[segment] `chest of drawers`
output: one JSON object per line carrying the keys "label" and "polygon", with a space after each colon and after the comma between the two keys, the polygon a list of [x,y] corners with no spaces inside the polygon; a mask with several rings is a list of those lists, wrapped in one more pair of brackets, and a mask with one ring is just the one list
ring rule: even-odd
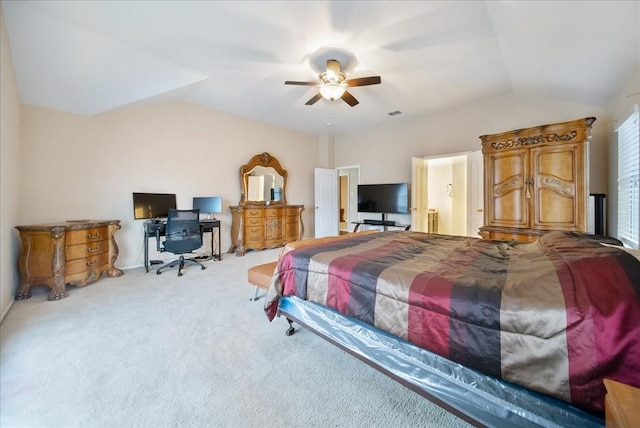
{"label": "chest of drawers", "polygon": [[21,277],[21,283],[15,297],[18,300],[31,298],[31,287],[36,286],[45,286],[50,287],[49,300],[56,300],[67,297],[66,285],[83,286],[96,281],[105,273],[110,277],[122,276],[124,272],[114,266],[118,253],[118,248],[113,235],[120,227],[120,220],[83,220],[48,224],[20,226],[15,227],[19,230],[22,244],[19,266]]}
{"label": "chest of drawers", "polygon": [[241,256],[249,249],[258,250],[283,246],[287,243],[301,239],[304,231],[301,215],[305,207],[299,205],[280,205],[276,206],[256,205],[230,206],[232,214],[231,237],[232,245],[229,252]]}

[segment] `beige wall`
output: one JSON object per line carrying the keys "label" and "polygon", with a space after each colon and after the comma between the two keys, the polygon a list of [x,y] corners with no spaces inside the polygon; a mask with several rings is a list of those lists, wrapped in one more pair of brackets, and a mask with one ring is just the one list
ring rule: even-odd
{"label": "beige wall", "polygon": [[[590,192],[595,193],[606,193],[608,188],[608,156],[610,119],[606,111],[596,107],[531,97],[516,96],[507,94],[481,100],[446,111],[431,114],[418,119],[401,121],[402,116],[393,116],[399,120],[397,125],[342,135],[335,138],[336,165],[360,165],[360,183],[397,182],[411,182],[411,157],[424,157],[480,150],[479,136],[550,123],[568,121],[591,116],[597,119],[593,127],[590,148]],[[394,218],[410,224],[410,216],[395,216]]]}
{"label": "beige wall", "polygon": [[[124,269],[143,264],[142,220],[133,220],[132,192],[176,193],[178,208],[191,208],[192,196],[223,196],[223,214],[216,215],[222,222],[222,248],[225,252],[230,246],[230,217],[228,206],[238,204],[240,197],[239,167],[256,154],[267,152],[278,158],[288,173],[287,202],[312,207],[313,169],[316,165],[317,139],[307,135],[260,123],[187,102],[170,102],[155,105],[124,109],[91,117],[84,117],[47,109],[24,106],[22,112],[24,165],[22,179],[24,192],[19,221],[26,224],[75,219],[120,219],[122,228],[116,235],[120,253],[116,266]],[[313,231],[311,208],[303,213],[307,234]],[[170,259],[170,254],[157,255],[154,250],[151,258]]]}
{"label": "beige wall", "polygon": [[15,77],[8,37],[6,31],[3,15],[0,8],[0,179],[0,321],[4,316],[13,302],[13,296],[19,281],[17,270],[17,260],[19,248],[19,239],[14,227],[18,222],[20,190],[20,170],[21,164],[20,141],[20,100]]}

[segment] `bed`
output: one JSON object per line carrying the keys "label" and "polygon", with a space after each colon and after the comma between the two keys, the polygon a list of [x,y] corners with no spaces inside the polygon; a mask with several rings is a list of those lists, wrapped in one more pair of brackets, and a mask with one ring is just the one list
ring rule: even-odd
{"label": "bed", "polygon": [[496,426],[603,426],[605,378],[640,387],[640,261],[628,252],[592,236],[553,231],[532,243],[513,243],[404,231],[394,231],[358,236],[295,249],[280,257],[264,306],[269,320],[281,314],[309,329],[475,425]]}

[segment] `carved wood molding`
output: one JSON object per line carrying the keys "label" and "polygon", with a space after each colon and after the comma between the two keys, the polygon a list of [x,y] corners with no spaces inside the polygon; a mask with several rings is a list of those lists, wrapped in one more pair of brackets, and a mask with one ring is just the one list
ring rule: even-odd
{"label": "carved wood molding", "polygon": [[239,172],[241,184],[241,197],[240,204],[243,205],[247,203],[259,204],[259,202],[253,201],[247,201],[248,185],[248,176],[255,167],[259,166],[267,168],[272,167],[279,175],[283,177],[282,195],[281,200],[271,202],[272,204],[281,205],[286,205],[286,189],[288,172],[281,166],[279,160],[266,152],[253,156],[248,163],[240,167]]}
{"label": "carved wood molding", "polygon": [[501,133],[497,134],[480,136],[482,143],[482,153],[487,153],[498,152],[520,148],[526,148],[534,146],[554,144],[575,141],[579,143],[589,141],[591,137],[590,132],[595,118],[591,117],[568,122],[557,123]]}
{"label": "carved wood molding", "polygon": [[109,256],[109,269],[106,274],[110,277],[119,277],[124,275],[124,271],[115,267],[115,263],[119,254],[119,249],[115,240],[114,234],[118,230],[122,228],[119,222],[109,224]]}
{"label": "carved wood molding", "polygon": [[522,138],[512,139],[506,141],[493,143],[491,145],[492,149],[496,151],[513,149],[515,148],[541,144],[542,143],[549,142],[570,141],[577,137],[578,133],[575,130],[568,133],[559,135],[555,133]]}
{"label": "carved wood molding", "polygon": [[522,189],[524,184],[522,175],[517,175],[508,178],[508,179],[494,186],[494,195],[497,197],[501,196],[512,191]]}
{"label": "carved wood molding", "polygon": [[53,282],[53,286],[49,295],[48,300],[58,300],[68,296],[65,285],[66,264],[65,245],[64,239],[66,231],[65,227],[54,227],[51,231],[51,235],[53,242],[52,270]]}
{"label": "carved wood molding", "polygon": [[537,184],[538,188],[544,188],[551,189],[557,193],[569,197],[573,197],[576,195],[575,184],[572,182],[568,182],[557,177],[549,175],[544,174],[540,174],[537,178],[538,183]]}

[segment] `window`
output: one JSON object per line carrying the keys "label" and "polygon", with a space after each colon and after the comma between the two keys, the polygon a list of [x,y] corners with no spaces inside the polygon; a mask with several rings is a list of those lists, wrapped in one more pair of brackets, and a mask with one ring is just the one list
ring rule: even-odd
{"label": "window", "polygon": [[640,116],[636,105],[635,112],[628,117],[616,131],[618,136],[618,236],[621,241],[632,248],[638,249],[640,240],[640,132]]}

